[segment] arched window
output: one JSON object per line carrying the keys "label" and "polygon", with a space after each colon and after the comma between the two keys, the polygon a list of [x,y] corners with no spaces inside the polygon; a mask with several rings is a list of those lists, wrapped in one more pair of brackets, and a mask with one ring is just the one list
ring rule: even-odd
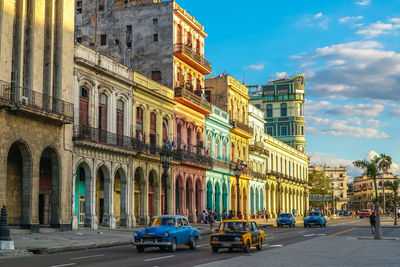
{"label": "arched window", "polygon": [[99,129],[103,131],[107,131],[107,97],[105,94],[101,93],[99,96]]}
{"label": "arched window", "polygon": [[143,125],[143,109],[141,107],[137,107],[136,110],[136,138],[142,141],[144,140]]}
{"label": "arched window", "polygon": [[192,35],[189,31],[187,34],[187,47],[188,45],[191,49],[193,45],[192,42]]}
{"label": "arched window", "polygon": [[82,125],[88,125],[88,101],[89,103],[88,90],[85,88],[81,87],[80,89],[79,108],[79,124]]}
{"label": "arched window", "polygon": [[267,110],[267,116],[268,118],[273,116],[272,104],[268,104],[267,107],[266,112]]}
{"label": "arched window", "polygon": [[117,132],[118,135],[123,135],[124,133],[124,102],[120,100],[117,100],[116,120]]}
{"label": "arched window", "polygon": [[226,161],[226,142],[223,142],[222,153],[222,160]]}
{"label": "arched window", "polygon": [[287,115],[287,105],[286,103],[282,103],[281,106],[281,117],[286,117]]}
{"label": "arched window", "polygon": [[192,134],[192,130],[191,128],[187,128],[187,141],[186,139],[187,143],[186,141],[187,145],[187,150],[190,151],[190,146],[191,148],[192,142],[191,144],[192,140],[191,136]]}
{"label": "arched window", "polygon": [[157,126],[156,128],[157,122],[157,116],[155,112],[152,112],[150,116],[150,145],[155,146],[157,143],[157,137],[156,139],[157,133]]}
{"label": "arched window", "polygon": [[182,44],[183,43],[182,40],[182,26],[180,25],[178,25],[177,30],[177,42],[178,44]]}
{"label": "arched window", "polygon": [[219,159],[220,154],[219,149],[220,149],[219,144],[219,138],[216,138],[216,141],[215,152],[216,150],[215,154],[215,158],[218,159]]}
{"label": "arched window", "polygon": [[163,142],[166,142],[168,139],[168,121],[165,117],[163,120]]}

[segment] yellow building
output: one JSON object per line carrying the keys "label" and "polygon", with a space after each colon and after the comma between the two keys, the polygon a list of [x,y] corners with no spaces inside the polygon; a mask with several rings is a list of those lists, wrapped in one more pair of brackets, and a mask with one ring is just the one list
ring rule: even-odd
{"label": "yellow building", "polygon": [[[249,126],[249,120],[248,113],[249,109],[248,104],[249,99],[247,87],[229,75],[224,75],[221,77],[206,79],[205,86],[207,93],[214,104],[220,108],[226,110],[230,115],[232,128],[230,134],[231,145],[230,154],[230,162],[235,164],[239,161],[247,163],[249,162],[249,141],[253,136],[253,128]],[[239,194],[240,204],[239,209],[246,218],[249,214],[249,180],[252,178],[250,169],[244,167],[244,171],[239,180]],[[237,206],[236,202],[237,196],[237,180],[235,176],[231,176],[230,182],[231,202],[231,209],[237,211]]]}

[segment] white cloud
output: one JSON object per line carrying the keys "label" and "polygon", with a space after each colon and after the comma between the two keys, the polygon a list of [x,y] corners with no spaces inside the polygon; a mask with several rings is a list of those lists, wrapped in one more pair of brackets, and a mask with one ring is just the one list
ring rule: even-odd
{"label": "white cloud", "polygon": [[366,6],[370,4],[371,0],[363,0],[356,2],[357,5]]}
{"label": "white cloud", "polygon": [[392,108],[390,112],[390,115],[394,117],[400,117],[400,104],[390,104],[389,106]]}
{"label": "white cloud", "polygon": [[382,100],[400,100],[400,94],[397,92],[400,87],[400,53],[383,49],[382,44],[376,41],[361,41],[338,44],[317,48],[313,54],[303,54],[292,57],[299,61],[300,65],[306,66],[302,72],[306,74],[308,84],[307,88],[309,93],[312,97],[316,97],[328,99],[345,99],[352,98]]}
{"label": "white cloud", "polygon": [[279,79],[288,77],[288,74],[285,72],[276,72],[275,75],[276,78]]}
{"label": "white cloud", "polygon": [[343,17],[338,20],[340,24],[341,23],[344,23],[352,21],[360,20],[363,19],[363,16],[345,16],[347,17]]}
{"label": "white cloud", "polygon": [[351,177],[357,176],[361,174],[361,171],[352,164],[353,161],[351,160],[339,158],[338,159],[337,155],[325,153],[317,152],[309,152],[307,153],[310,158],[311,164],[316,165],[324,165],[326,164],[327,166],[334,167],[345,166],[347,171],[347,175]]}
{"label": "white cloud", "polygon": [[368,25],[361,29],[356,32],[357,34],[364,35],[368,38],[372,38],[381,35],[393,33],[396,30],[400,28],[400,18],[391,18],[388,23],[384,23],[380,21],[375,22]]}
{"label": "white cloud", "polygon": [[245,69],[249,69],[253,70],[260,71],[264,70],[264,64],[251,64],[253,65],[249,65],[244,67]]}
{"label": "white cloud", "polygon": [[323,14],[321,13],[323,12],[320,12],[316,14],[313,16],[316,18],[321,18]]}

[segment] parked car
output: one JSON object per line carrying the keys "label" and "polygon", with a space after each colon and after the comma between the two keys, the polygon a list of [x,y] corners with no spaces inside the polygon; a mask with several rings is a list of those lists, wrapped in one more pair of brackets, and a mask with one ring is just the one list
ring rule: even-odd
{"label": "parked car", "polygon": [[163,215],[159,216],[156,216],[152,218],[149,225],[143,230],[136,231],[134,235],[134,242],[138,252],[143,252],[146,247],[157,247],[174,252],[178,245],[187,245],[191,249],[195,249],[197,243],[200,239],[200,230],[191,227],[188,221],[184,216],[174,215]]}
{"label": "parked car", "polygon": [[241,249],[247,253],[250,251],[250,247],[255,247],[261,251],[263,242],[265,239],[264,231],[259,229],[255,221],[239,220],[227,220],[222,222],[221,222],[218,228],[215,233],[210,236],[210,242],[212,250],[215,254],[220,248],[229,248],[229,250],[236,249]]}
{"label": "parked car", "polygon": [[284,226],[284,225],[288,225],[290,227],[295,227],[295,220],[292,215],[291,213],[281,213],[278,218],[277,221],[277,226],[278,228]]}
{"label": "parked car", "polygon": [[361,218],[368,217],[372,215],[372,211],[369,209],[363,209],[365,210],[361,210],[359,213],[359,217]]}
{"label": "parked car", "polygon": [[304,226],[306,229],[307,225],[309,227],[316,225],[318,225],[321,227],[326,227],[326,223],[327,221],[320,211],[311,211],[308,213],[308,217],[304,218]]}

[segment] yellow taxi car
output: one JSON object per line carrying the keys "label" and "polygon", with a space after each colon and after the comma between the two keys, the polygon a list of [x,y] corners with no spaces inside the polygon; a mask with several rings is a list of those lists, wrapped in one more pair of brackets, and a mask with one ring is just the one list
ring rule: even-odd
{"label": "yellow taxi car", "polygon": [[221,222],[216,232],[210,235],[210,242],[212,250],[215,254],[220,248],[228,248],[229,250],[236,249],[241,249],[247,253],[250,251],[250,247],[256,246],[257,250],[262,250],[262,244],[265,239],[263,230],[260,230],[255,221],[251,221],[243,220],[227,220],[222,222]]}

